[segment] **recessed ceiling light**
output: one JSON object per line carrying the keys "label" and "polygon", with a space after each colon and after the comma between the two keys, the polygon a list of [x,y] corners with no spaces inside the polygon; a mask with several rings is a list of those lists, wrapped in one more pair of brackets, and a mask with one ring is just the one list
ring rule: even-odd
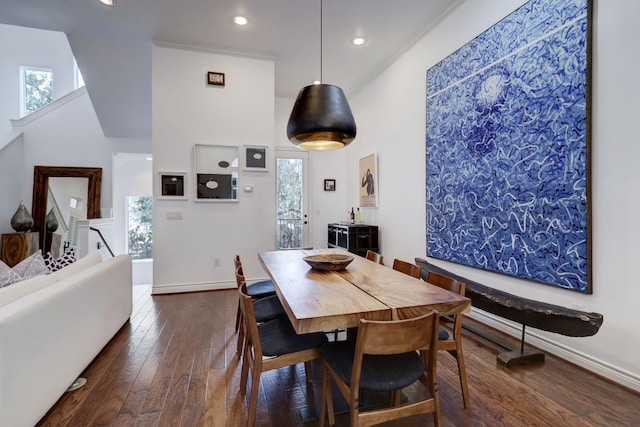
{"label": "recessed ceiling light", "polygon": [[244,25],[246,25],[248,21],[247,20],[245,17],[241,16],[238,16],[234,17],[234,23],[241,26]]}
{"label": "recessed ceiling light", "polygon": [[352,43],[357,46],[360,46],[366,43],[366,39],[362,37],[357,37],[353,39]]}
{"label": "recessed ceiling light", "polygon": [[110,6],[115,6],[116,2],[116,0],[99,0],[99,2],[105,5]]}

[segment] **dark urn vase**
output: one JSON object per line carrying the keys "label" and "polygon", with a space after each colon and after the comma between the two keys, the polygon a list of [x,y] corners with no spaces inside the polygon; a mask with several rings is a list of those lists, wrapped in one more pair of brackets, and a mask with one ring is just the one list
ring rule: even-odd
{"label": "dark urn vase", "polygon": [[30,231],[33,226],[34,222],[33,218],[22,201],[21,201],[19,206],[15,213],[11,219],[11,227],[17,232],[23,232]]}

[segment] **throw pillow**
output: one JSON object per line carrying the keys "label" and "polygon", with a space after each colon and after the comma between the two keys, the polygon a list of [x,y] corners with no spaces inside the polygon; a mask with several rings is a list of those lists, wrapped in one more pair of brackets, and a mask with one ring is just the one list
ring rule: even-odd
{"label": "throw pillow", "polygon": [[22,278],[17,274],[8,266],[5,263],[0,261],[0,288],[4,287],[13,283],[20,280]]}
{"label": "throw pillow", "polygon": [[55,258],[49,253],[45,254],[44,259],[45,264],[50,272],[56,271],[75,262],[76,260],[75,251],[72,247],[68,252],[64,253],[61,257]]}
{"label": "throw pillow", "polygon": [[37,251],[10,269],[10,272],[6,272],[7,265],[3,263],[6,274],[0,281],[0,282],[3,287],[14,283],[44,274],[49,273],[49,270],[45,264],[44,259],[40,251]]}

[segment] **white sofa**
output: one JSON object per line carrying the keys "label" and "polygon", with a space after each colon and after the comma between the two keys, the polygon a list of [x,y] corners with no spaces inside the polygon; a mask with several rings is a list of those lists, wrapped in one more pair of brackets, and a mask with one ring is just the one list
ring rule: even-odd
{"label": "white sofa", "polygon": [[120,255],[103,261],[99,253],[93,252],[72,264],[50,274],[32,278],[0,289],[0,426],[27,427],[35,425],[56,402],[115,334],[130,318],[132,311],[132,281],[131,258],[127,255]]}

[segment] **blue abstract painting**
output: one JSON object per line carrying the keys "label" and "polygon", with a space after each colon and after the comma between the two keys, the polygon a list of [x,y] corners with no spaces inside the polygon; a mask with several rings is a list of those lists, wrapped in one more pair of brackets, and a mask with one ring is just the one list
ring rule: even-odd
{"label": "blue abstract painting", "polygon": [[588,202],[588,131],[590,0],[532,0],[427,71],[426,146],[426,194],[427,256],[497,272],[585,293],[591,293],[590,279]]}

